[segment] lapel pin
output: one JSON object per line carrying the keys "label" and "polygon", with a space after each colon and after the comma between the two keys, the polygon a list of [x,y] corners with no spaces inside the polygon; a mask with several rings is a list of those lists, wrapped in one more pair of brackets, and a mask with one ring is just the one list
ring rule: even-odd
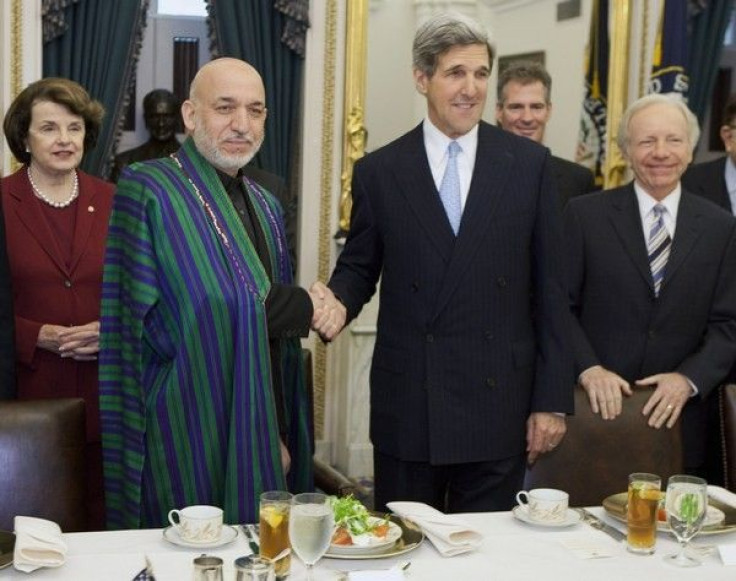
{"label": "lapel pin", "polygon": [[92,212],[96,211],[95,210],[94,206],[88,206],[88,212],[92,213]]}

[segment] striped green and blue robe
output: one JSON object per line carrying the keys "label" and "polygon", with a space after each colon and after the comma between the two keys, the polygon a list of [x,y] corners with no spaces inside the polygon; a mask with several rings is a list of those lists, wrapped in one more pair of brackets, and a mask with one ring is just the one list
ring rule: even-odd
{"label": "striped green and blue robe", "polygon": [[[119,181],[109,228],[103,283],[100,364],[100,404],[108,527],[116,529],[165,526],[169,509],[195,504],[209,504],[223,507],[226,522],[255,522],[259,492],[272,489],[309,490],[313,486],[312,455],[308,407],[298,339],[281,340],[281,368],[292,465],[287,481],[281,466],[277,414],[273,395],[265,305],[271,282],[215,171],[188,139],[176,155],[180,165],[172,157],[133,165]],[[291,273],[280,207],[271,195],[249,183],[250,198],[268,246],[274,282],[291,283]]]}

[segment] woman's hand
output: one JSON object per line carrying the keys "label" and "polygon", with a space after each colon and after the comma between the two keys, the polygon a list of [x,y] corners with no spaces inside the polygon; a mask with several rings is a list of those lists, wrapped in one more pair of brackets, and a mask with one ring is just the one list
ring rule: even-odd
{"label": "woman's hand", "polygon": [[68,327],[56,325],[43,325],[40,331],[37,346],[64,357],[68,357],[80,361],[88,361],[95,360],[99,351],[99,321],[94,321],[84,325]]}

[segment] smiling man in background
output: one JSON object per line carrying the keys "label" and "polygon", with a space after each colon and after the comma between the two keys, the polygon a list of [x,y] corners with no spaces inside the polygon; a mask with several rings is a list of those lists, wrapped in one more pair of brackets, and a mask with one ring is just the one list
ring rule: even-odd
{"label": "smiling man in background", "polygon": [[[543,144],[546,126],[550,119],[552,111],[551,94],[551,77],[541,64],[528,61],[519,61],[511,64],[499,74],[497,89],[496,120],[499,127],[505,130],[530,139],[538,143]],[[552,155],[551,160],[552,173],[555,177],[562,207],[573,197],[596,190],[593,174],[590,170],[578,164]]]}

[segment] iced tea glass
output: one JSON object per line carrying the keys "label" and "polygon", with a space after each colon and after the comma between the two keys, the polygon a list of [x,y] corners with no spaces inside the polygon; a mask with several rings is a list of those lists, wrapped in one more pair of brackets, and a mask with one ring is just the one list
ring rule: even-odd
{"label": "iced tea glass", "polygon": [[[292,496],[289,492],[281,491],[270,491],[260,494],[259,519],[260,555],[268,559],[272,559],[291,546],[289,536],[289,520]],[[289,575],[291,556],[288,554],[274,563],[276,579],[284,579]]]}
{"label": "iced tea glass", "polygon": [[650,473],[631,473],[629,477],[627,511],[627,549],[631,552],[639,554],[652,554],[655,550],[657,527],[657,515],[660,501],[663,496],[661,489],[661,477]]}

